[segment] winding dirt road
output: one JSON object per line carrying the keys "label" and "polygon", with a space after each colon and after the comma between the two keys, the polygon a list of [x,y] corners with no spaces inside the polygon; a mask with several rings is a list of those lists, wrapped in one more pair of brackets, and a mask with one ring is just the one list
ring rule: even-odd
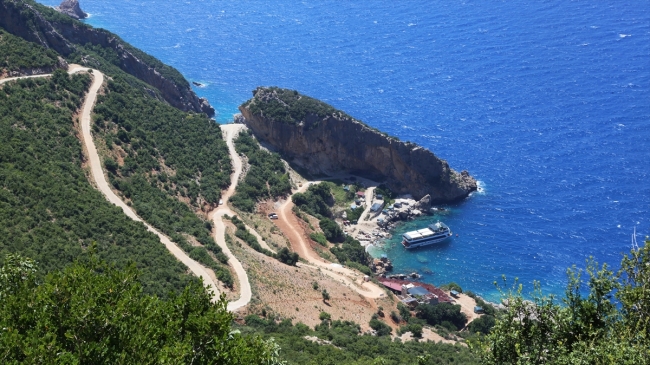
{"label": "winding dirt road", "polygon": [[[310,265],[298,265],[320,269],[325,274],[343,283],[364,297],[373,299],[385,296],[384,290],[371,282],[365,282],[362,275],[354,271],[341,266],[334,264],[319,257],[311,250],[310,245],[302,229],[297,217],[291,212],[294,205],[290,197],[278,208],[278,214],[279,218],[275,223],[280,229],[289,239],[293,248],[300,256],[308,261]],[[304,192],[310,185],[320,182],[310,182],[303,185],[299,190],[293,193]]]}
{"label": "winding dirt road", "polygon": [[180,261],[189,268],[194,275],[203,279],[204,284],[216,293],[211,300],[215,301],[219,299],[216,283],[212,280],[205,267],[192,259],[166,236],[144,221],[112,191],[105,177],[97,150],[92,137],[90,124],[93,107],[96,101],[97,93],[103,84],[104,76],[101,72],[76,65],[71,65],[69,71],[71,73],[82,71],[92,72],[94,77],[90,88],[84,100],[81,117],[81,122],[82,136],[87,154],[88,161],[91,169],[91,175],[97,187],[103,194],[109,202],[121,208],[126,215],[134,221],[141,222],[146,226],[147,230],[157,235],[168,250],[171,253]]}
{"label": "winding dirt road", "polygon": [[234,147],[233,140],[245,126],[239,124],[229,124],[220,126],[224,135],[230,154],[234,170],[231,176],[231,183],[227,191],[222,196],[223,204],[208,214],[214,222],[214,239],[229,259],[229,263],[234,269],[238,279],[240,288],[240,298],[233,302],[229,302],[227,306],[228,310],[235,311],[247,305],[250,301],[252,297],[252,292],[248,276],[241,263],[232,253],[225,242],[225,225],[223,221],[223,215],[233,215],[235,214],[227,205],[229,199],[234,193],[240,176],[242,171],[242,162]]}
{"label": "winding dirt road", "polygon": [[[103,83],[104,79],[104,75],[99,71],[78,65],[69,65],[68,73],[73,74],[79,72],[87,72],[92,73],[93,77],[92,84],[85,97],[82,109],[81,120],[82,137],[92,177],[97,187],[109,202],[121,208],[126,215],[134,221],[141,222],[146,226],[147,230],[157,235],[168,250],[180,261],[187,266],[194,275],[203,278],[204,285],[208,286],[208,290],[213,290],[215,294],[212,299],[214,301],[219,298],[216,284],[208,274],[207,269],[191,258],[167,237],[145,222],[112,191],[105,177],[97,150],[92,137],[90,124],[93,108],[96,101],[97,94]],[[0,84],[20,79],[50,77],[52,74],[43,74],[9,78],[0,80]]]}
{"label": "winding dirt road", "polygon": [[[207,269],[192,259],[166,236],[141,219],[136,213],[113,192],[105,177],[100,158],[93,140],[91,130],[91,121],[92,111],[99,91],[104,81],[104,75],[96,70],[73,64],[68,69],[68,73],[87,72],[92,73],[93,79],[91,86],[84,100],[81,116],[82,137],[92,177],[97,187],[109,202],[121,208],[126,215],[133,220],[144,224],[147,230],[157,235],[170,253],[189,268],[193,274],[203,279],[205,285],[215,292],[212,301],[218,300],[219,296],[216,283],[208,273]],[[307,240],[299,230],[300,224],[291,212],[293,204],[289,198],[279,209],[280,228],[288,237],[297,252],[311,264],[299,264],[299,266],[320,269],[323,273],[348,286],[363,296],[369,298],[377,298],[385,296],[383,290],[374,284],[363,281],[363,276],[351,270],[316,257],[309,247]],[[227,205],[229,198],[234,194],[242,169],[242,162],[234,147],[233,140],[245,126],[238,124],[221,125],[234,168],[229,188],[222,197],[224,203],[208,214],[214,223],[214,238],[226,255],[238,278],[240,289],[240,298],[227,304],[228,310],[235,311],[247,305],[253,296],[247,274],[239,260],[232,253],[225,243],[225,226],[222,216],[235,214]],[[51,73],[1,79],[0,84],[24,78],[50,77]],[[247,226],[248,231],[256,236],[262,247],[275,252],[256,231]],[[304,192],[310,184],[305,184],[298,192]]]}

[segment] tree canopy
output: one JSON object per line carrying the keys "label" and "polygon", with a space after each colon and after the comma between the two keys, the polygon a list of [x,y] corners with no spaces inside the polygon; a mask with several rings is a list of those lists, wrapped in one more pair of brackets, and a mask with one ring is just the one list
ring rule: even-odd
{"label": "tree canopy", "polygon": [[0,27],[0,74],[2,70],[11,71],[26,70],[40,68],[52,68],[58,63],[58,54],[51,50],[8,33]]}
{"label": "tree canopy", "polygon": [[[621,261],[620,269],[615,273],[605,264],[601,266],[592,260],[588,261],[586,269],[589,278],[585,284],[582,280],[582,272],[574,267],[568,270],[568,284],[564,297],[558,301],[555,297],[542,295],[538,285],[530,301],[523,299],[521,285],[505,293],[508,312],[497,320],[489,335],[479,342],[473,343],[473,347],[482,360],[482,364],[650,364],[650,240],[642,247],[634,247]],[[582,294],[585,287],[589,290],[587,294]]]}
{"label": "tree canopy", "polygon": [[37,266],[34,261],[15,255],[8,255],[0,271],[0,363],[33,364],[72,363],[93,364],[279,364],[277,347],[272,340],[263,340],[257,336],[242,335],[230,327],[235,315],[227,311],[225,296],[215,303],[210,302],[211,296],[198,281],[193,281],[180,293],[171,295],[167,300],[144,294],[137,278],[139,274],[133,265],[120,269],[92,257],[85,263],[77,262],[61,271],[51,271],[42,282],[36,279]]}

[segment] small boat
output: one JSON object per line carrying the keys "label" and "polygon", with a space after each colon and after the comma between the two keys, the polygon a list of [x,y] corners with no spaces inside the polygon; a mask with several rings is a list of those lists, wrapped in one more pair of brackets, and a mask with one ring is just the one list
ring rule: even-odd
{"label": "small boat", "polygon": [[441,222],[436,222],[423,229],[408,232],[403,234],[403,239],[402,244],[406,249],[410,249],[429,245],[441,242],[452,236],[452,233],[449,227],[445,224]]}

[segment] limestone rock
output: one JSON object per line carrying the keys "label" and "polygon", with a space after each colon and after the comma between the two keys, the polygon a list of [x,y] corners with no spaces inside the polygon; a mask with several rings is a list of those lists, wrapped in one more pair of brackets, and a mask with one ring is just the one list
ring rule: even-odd
{"label": "limestone rock", "polygon": [[88,14],[82,11],[79,4],[78,0],[63,0],[61,4],[57,7],[55,9],[60,12],[78,20],[87,18]]}
{"label": "limestone rock", "polygon": [[428,212],[431,207],[431,196],[428,194],[423,197],[415,204],[415,209],[423,211]]}
{"label": "limestone rock", "polygon": [[233,116],[233,123],[238,124],[245,124],[245,119],[242,114],[238,113]]}
{"label": "limestone rock", "polygon": [[314,175],[328,175],[346,172],[386,183],[390,189],[400,194],[410,193],[417,199],[430,195],[429,203],[457,201],[464,198],[477,189],[476,180],[466,171],[459,173],[450,168],[446,161],[438,158],[430,151],[412,143],[399,141],[365,125],[361,122],[326,104],[293,91],[276,88],[260,88],[253,92],[254,97],[239,107],[245,123],[259,139],[266,142],[290,162]]}
{"label": "limestone rock", "polygon": [[214,116],[215,114],[215,109],[211,106],[206,98],[199,98],[200,110],[209,116]]}

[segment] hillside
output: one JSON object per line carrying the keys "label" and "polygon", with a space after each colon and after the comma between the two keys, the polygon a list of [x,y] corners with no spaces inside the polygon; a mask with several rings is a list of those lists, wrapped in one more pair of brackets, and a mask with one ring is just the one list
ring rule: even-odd
{"label": "hillside", "polygon": [[10,33],[54,51],[72,62],[96,68],[107,73],[116,67],[147,84],[139,84],[143,91],[155,95],[159,99],[181,110],[214,115],[214,110],[205,99],[199,99],[191,89],[186,79],[175,69],[165,64],[125,42],[116,35],[106,30],[94,28],[31,0],[0,0],[0,26]]}
{"label": "hillside", "polygon": [[291,163],[313,175],[337,175],[343,173],[350,173],[378,181],[385,181],[390,189],[400,194],[412,194],[417,200],[429,194],[434,203],[450,202],[462,199],[477,189],[476,180],[466,171],[459,173],[449,167],[447,162],[437,157],[430,151],[409,142],[402,142],[370,127],[325,103],[294,91],[273,87],[269,88],[259,87],[253,93],[254,97],[240,106],[245,123],[259,139],[269,144]]}
{"label": "hillside", "polygon": [[[87,49],[64,37],[65,32],[43,33],[43,27],[65,24],[74,25],[81,33],[96,32],[92,28],[67,18],[40,5],[27,1],[0,1],[0,22],[9,23],[13,32],[0,28],[1,78],[19,75],[43,74],[59,68],[67,68],[67,63],[84,60],[103,70],[110,79],[98,101],[95,131],[101,154],[105,155],[112,184],[148,222],[169,236],[196,260],[213,269],[217,277],[227,286],[233,286],[233,279],[226,265],[227,259],[211,237],[212,226],[202,211],[217,204],[222,187],[227,186],[231,167],[220,129],[203,114],[183,112],[163,100],[163,91],[136,78],[101,56],[114,54],[111,47],[93,46]],[[99,256],[120,266],[134,261],[142,272],[140,279],[146,292],[166,296],[170,290],[180,291],[192,278],[185,274],[185,268],[166,251],[157,238],[140,225],[129,220],[90,186],[84,170],[86,166],[78,136],[78,125],[71,123],[76,117],[88,79],[80,75],[68,77],[64,71],[57,72],[53,78],[22,80],[2,85],[0,104],[3,111],[1,183],[2,236],[0,240],[0,255],[9,252],[24,254],[40,263],[43,272],[59,269],[84,256],[89,246],[96,242]],[[142,59],[171,79],[179,80],[177,86],[188,84],[177,71],[142,53]],[[75,50],[67,55],[56,51],[53,41],[53,36]],[[21,13],[9,19],[7,15],[19,8]],[[39,42],[28,42],[25,38],[40,38]]]}
{"label": "hillside", "polygon": [[127,219],[119,209],[105,201],[104,197],[89,184],[82,166],[82,151],[73,120],[89,82],[88,75],[68,76],[66,72],[57,71],[51,79],[31,79],[0,85],[0,258],[9,253],[19,253],[37,261],[44,272],[61,269],[77,259],[85,259],[89,247],[96,243],[98,256],[122,267],[133,261],[142,272],[140,279],[146,292],[165,296],[171,290],[180,290],[192,279],[184,274],[184,268],[159,244],[158,239],[142,226]]}

